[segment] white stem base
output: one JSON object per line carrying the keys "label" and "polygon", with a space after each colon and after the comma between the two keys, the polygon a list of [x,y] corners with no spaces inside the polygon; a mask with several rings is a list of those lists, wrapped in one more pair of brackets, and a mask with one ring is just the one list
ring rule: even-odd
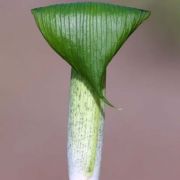
{"label": "white stem base", "polygon": [[79,172],[76,173],[75,171],[73,175],[72,173],[70,176],[70,180],[96,180],[99,178],[96,176],[88,177],[79,173]]}

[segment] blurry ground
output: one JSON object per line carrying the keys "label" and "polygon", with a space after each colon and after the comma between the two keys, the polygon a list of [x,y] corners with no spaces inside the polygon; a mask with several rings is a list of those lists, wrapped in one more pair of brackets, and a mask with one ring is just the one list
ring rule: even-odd
{"label": "blurry ground", "polygon": [[[114,104],[123,106],[124,110],[119,112],[108,107],[106,111],[105,136],[101,176],[102,180],[116,179],[129,180],[180,180],[180,174],[180,102],[180,0],[166,0],[162,1],[152,0],[146,1],[142,0],[136,1],[131,0],[117,1],[105,1],[114,2],[128,6],[148,9],[152,11],[151,18],[140,27],[129,39],[108,68],[107,89],[107,95]],[[34,22],[30,9],[38,6],[42,6],[63,1],[47,0],[0,0],[0,7],[0,180],[56,180],[67,179],[66,144],[66,135],[68,100],[68,93],[70,73],[70,69],[49,47],[40,34]]]}

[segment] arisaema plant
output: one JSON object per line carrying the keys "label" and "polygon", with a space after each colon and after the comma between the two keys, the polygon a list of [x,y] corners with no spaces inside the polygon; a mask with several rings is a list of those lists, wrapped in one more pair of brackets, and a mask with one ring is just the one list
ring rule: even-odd
{"label": "arisaema plant", "polygon": [[53,5],[45,7],[36,8],[32,10],[37,26],[48,43],[72,68],[71,72],[70,89],[69,119],[68,124],[68,142],[67,149],[68,153],[69,177],[70,180],[98,180],[100,167],[103,136],[104,114],[104,108],[105,104],[112,106],[105,96],[106,73],[107,67],[113,57],[127,39],[143,21],[149,17],[150,13],[149,11],[134,8],[124,7],[117,5],[104,3],[90,2],[79,2],[77,3],[68,3]]}

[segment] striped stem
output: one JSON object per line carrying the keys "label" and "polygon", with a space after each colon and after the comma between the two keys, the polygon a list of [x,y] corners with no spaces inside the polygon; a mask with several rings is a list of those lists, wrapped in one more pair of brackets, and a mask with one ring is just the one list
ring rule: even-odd
{"label": "striped stem", "polygon": [[69,116],[68,129],[68,154],[69,176],[70,180],[99,180],[99,175],[101,159],[101,153],[103,137],[104,112],[104,104],[96,95],[91,87],[88,83],[82,76],[72,69],[71,75],[70,94]]}

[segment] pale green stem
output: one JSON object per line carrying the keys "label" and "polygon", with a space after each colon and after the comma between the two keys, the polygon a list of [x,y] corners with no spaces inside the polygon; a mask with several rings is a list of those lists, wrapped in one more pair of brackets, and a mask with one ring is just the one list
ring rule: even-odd
{"label": "pale green stem", "polygon": [[98,180],[99,176],[101,157],[101,153],[103,137],[104,112],[104,103],[99,99],[85,79],[74,70],[73,69],[71,74],[70,95],[69,115],[68,132],[68,154],[69,176],[69,180]]}

